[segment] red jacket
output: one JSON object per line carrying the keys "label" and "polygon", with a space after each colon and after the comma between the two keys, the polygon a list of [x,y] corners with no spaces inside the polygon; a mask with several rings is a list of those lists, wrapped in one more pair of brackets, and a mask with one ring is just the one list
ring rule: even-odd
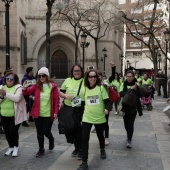
{"label": "red jacket", "polygon": [[[32,116],[35,118],[39,118],[38,117],[40,110],[40,89],[38,87],[36,83],[35,85],[33,85],[24,90],[23,91],[22,89],[23,95],[29,95],[33,94],[34,96],[34,101],[30,114]],[[59,108],[59,104],[60,100],[59,99],[58,88],[56,84],[52,82],[50,84],[51,88],[50,101],[51,99],[50,106],[51,106],[50,111],[51,119],[53,120],[54,118],[54,114],[58,114]]]}

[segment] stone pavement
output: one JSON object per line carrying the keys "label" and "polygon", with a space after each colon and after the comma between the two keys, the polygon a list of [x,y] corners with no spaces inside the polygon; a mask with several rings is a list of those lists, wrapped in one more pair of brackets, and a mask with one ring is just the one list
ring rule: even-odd
{"label": "stone pavement", "polygon": [[[157,97],[153,101],[153,111],[147,111],[146,107],[144,110],[144,114],[141,118],[137,116],[135,123],[135,128],[133,140],[133,149],[126,149],[126,135],[123,124],[122,118],[114,114],[114,111],[111,112],[109,121],[110,127],[110,145],[106,146],[107,158],[106,160],[101,160],[100,158],[98,141],[95,133],[91,133],[90,143],[89,150],[89,170],[170,170],[170,128],[169,124],[170,120],[166,115],[162,113],[163,108],[168,105],[165,98]],[[64,135],[59,135],[57,127],[57,120],[52,127],[53,134],[55,138],[55,148],[52,152],[48,150],[48,141],[46,138],[45,143],[46,153],[43,157],[39,158],[35,158],[35,155],[38,150],[38,147],[35,130],[34,123],[30,123],[31,127],[27,128],[23,127],[20,128],[20,155],[16,158],[12,158],[11,156],[5,157],[4,154],[7,148],[7,143],[4,137],[4,135],[0,135],[0,170],[38,170],[36,169],[45,170],[76,170],[81,162],[75,158],[71,157],[71,153],[74,148],[71,144],[67,144]]]}

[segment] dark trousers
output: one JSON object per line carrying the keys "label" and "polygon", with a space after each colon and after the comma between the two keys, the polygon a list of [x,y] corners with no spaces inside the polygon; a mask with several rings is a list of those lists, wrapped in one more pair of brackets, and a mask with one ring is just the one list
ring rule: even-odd
{"label": "dark trousers", "polygon": [[5,133],[6,138],[10,148],[14,147],[14,146],[18,147],[19,143],[19,136],[18,132],[20,125],[21,124],[15,125],[14,118],[15,117],[7,117],[1,116],[2,125]]}
{"label": "dark trousers", "polygon": [[126,113],[124,117],[123,116],[124,121],[124,125],[127,133],[127,137],[128,141],[131,141],[132,139],[133,134],[134,130],[134,123],[136,116],[137,113],[133,114]]}
{"label": "dark trousers", "polygon": [[167,95],[166,92],[166,84],[158,84],[158,95],[161,95],[161,87],[162,85],[163,92],[164,94],[162,95],[166,96]]}
{"label": "dark trousers", "polygon": [[104,131],[105,135],[104,134],[105,138],[109,138],[109,122],[108,124],[109,119],[109,115],[110,113],[107,115],[105,115],[106,119],[105,127]]}
{"label": "dark trousers", "polygon": [[44,134],[49,140],[50,141],[54,140],[53,136],[51,132],[51,130],[53,122],[51,119],[51,117],[40,117],[33,119],[35,120],[35,124],[37,132],[37,137],[39,145],[39,148],[44,148]]}
{"label": "dark trousers", "polygon": [[[88,158],[89,141],[90,137],[90,132],[93,124],[84,122],[82,124],[82,134],[83,132],[82,141],[82,158],[83,162],[87,162]],[[105,147],[104,132],[105,127],[105,123],[101,123],[103,124],[94,124],[96,131],[98,139],[99,139],[100,149],[104,149]]]}
{"label": "dark trousers", "polygon": [[74,115],[75,127],[74,131],[70,132],[66,134],[65,135],[68,143],[70,143],[74,144],[76,150],[77,149],[82,150],[82,124],[81,126],[83,111],[82,113],[82,108],[80,107],[74,107]]}

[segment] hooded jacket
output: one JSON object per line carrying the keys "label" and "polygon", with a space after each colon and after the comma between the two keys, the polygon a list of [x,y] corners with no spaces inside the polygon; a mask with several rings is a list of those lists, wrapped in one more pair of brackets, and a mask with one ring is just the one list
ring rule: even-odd
{"label": "hooded jacket", "polygon": [[[29,95],[34,94],[34,101],[30,114],[32,116],[35,118],[38,118],[40,110],[40,89],[36,83],[35,85],[33,85],[24,90],[24,88],[22,91],[24,95]],[[50,113],[52,121],[54,118],[54,114],[58,114],[59,108],[59,101],[60,103],[59,97],[57,85],[55,83],[51,82],[50,85],[51,90],[50,95]]]}

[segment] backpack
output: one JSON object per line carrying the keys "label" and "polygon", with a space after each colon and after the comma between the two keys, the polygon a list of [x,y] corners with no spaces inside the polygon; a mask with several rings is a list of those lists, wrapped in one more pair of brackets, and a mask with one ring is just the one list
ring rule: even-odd
{"label": "backpack", "polygon": [[139,89],[140,96],[143,97],[144,96],[145,97],[149,97],[152,93],[152,88],[150,88],[146,85],[142,85],[138,87]]}

